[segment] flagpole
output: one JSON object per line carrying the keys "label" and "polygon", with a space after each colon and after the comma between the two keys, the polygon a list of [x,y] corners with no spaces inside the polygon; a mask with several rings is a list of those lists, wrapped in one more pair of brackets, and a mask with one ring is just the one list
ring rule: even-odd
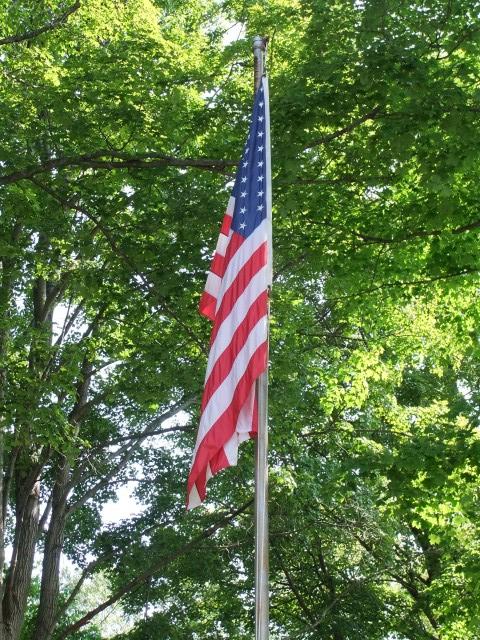
{"label": "flagpole", "polygon": [[[268,348],[267,350],[267,369],[257,381],[258,423],[258,431],[256,440],[255,499],[255,640],[268,640],[269,636],[269,559],[268,536],[268,426]],[[256,36],[253,41],[254,69],[254,86],[256,91],[260,86],[264,72],[264,65],[266,46],[266,40],[260,36]],[[271,223],[271,196],[269,119],[266,118],[265,127],[266,134],[265,149],[267,188],[267,217]],[[269,114],[268,93],[265,97],[266,114]],[[268,248],[269,253],[268,260],[271,265],[271,241]]]}

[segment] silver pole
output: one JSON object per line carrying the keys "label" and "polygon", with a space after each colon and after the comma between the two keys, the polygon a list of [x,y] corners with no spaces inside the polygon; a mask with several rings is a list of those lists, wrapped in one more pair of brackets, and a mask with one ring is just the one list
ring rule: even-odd
{"label": "silver pole", "polygon": [[[255,562],[255,640],[269,640],[269,576],[268,521],[268,463],[267,459],[268,447],[268,432],[267,428],[268,412],[268,363],[267,370],[257,381],[258,423],[258,432],[256,442],[255,499],[255,545],[256,549]],[[266,40],[257,35],[253,41],[254,67],[254,79],[255,91],[259,88],[263,78]],[[268,182],[267,199],[271,199],[271,186]],[[269,146],[269,131],[265,143]],[[268,155],[268,165],[270,158],[269,149],[265,149]],[[266,130],[269,123],[265,122]],[[271,252],[271,243],[268,250]]]}

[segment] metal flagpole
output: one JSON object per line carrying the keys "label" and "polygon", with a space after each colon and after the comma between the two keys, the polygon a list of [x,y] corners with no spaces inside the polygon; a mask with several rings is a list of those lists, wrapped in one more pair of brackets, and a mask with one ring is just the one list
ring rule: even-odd
{"label": "metal flagpole", "polygon": [[[258,423],[258,430],[256,442],[255,497],[255,601],[255,640],[269,640],[269,566],[268,531],[268,463],[267,459],[268,447],[268,347],[267,349],[267,369],[257,381]],[[266,115],[265,130],[266,136],[265,143],[267,213],[267,217],[271,224],[271,182],[270,157],[269,104],[268,106],[268,92],[265,96],[265,111]],[[253,41],[254,67],[254,85],[256,90],[261,86],[264,71],[264,65],[266,46],[266,40],[260,36],[256,36]],[[269,254],[268,259],[271,266],[271,241],[268,247]]]}

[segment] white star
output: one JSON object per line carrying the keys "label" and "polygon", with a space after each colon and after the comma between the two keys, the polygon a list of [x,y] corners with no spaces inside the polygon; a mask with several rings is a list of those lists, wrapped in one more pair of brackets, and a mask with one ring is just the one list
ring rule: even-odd
{"label": "white star", "polygon": [[264,132],[263,131],[259,131],[257,135],[258,135],[258,137],[262,138],[264,134]]}
{"label": "white star", "polygon": [[257,197],[263,197],[264,192],[263,191],[262,189],[261,191],[259,191],[257,195],[259,196]]}
{"label": "white star", "polygon": [[264,147],[263,146],[259,146],[258,149],[259,152],[263,151]]}
{"label": "white star", "polygon": [[245,176],[243,176],[241,182],[244,183],[247,181],[247,177]]}
{"label": "white star", "polygon": [[242,192],[241,193],[241,197],[244,198],[246,197],[247,193],[246,191]]}
{"label": "white star", "polygon": [[264,103],[262,102],[260,102],[259,105],[262,109],[264,105]]}
{"label": "white star", "polygon": [[239,226],[242,230],[246,228],[246,223],[241,223]]}
{"label": "white star", "polygon": [[263,116],[259,116],[258,119],[259,122],[263,122],[264,118]]}
{"label": "white star", "polygon": [[246,210],[245,206],[244,208],[243,206],[240,210],[241,215],[242,214],[245,214]]}
{"label": "white star", "polygon": [[261,162],[258,162],[258,167],[263,167],[263,163],[264,165],[263,161],[259,161]]}
{"label": "white star", "polygon": [[262,211],[263,207],[262,203],[261,205],[258,205],[257,209],[259,210],[257,211]]}
{"label": "white star", "polygon": [[261,86],[260,89],[261,92],[263,92],[263,86]]}
{"label": "white star", "polygon": [[263,182],[264,177],[262,176],[264,175],[259,175],[258,177],[258,181],[261,182]]}
{"label": "white star", "polygon": [[246,149],[245,147],[245,151],[244,155],[247,155],[249,151],[249,150],[248,146]]}
{"label": "white star", "polygon": [[248,161],[245,161],[243,164],[243,168],[246,168],[248,165]]}

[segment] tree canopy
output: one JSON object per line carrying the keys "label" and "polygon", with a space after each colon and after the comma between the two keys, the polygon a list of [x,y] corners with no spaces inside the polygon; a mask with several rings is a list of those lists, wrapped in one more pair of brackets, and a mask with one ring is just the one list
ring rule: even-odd
{"label": "tree canopy", "polygon": [[[0,487],[0,637],[9,640],[97,639],[109,632],[101,616],[119,605],[129,621],[128,630],[109,630],[115,640],[245,639],[253,636],[253,444],[244,444],[240,462],[211,481],[206,507],[185,513],[185,485],[195,436],[210,328],[196,310],[246,130],[252,99],[252,37],[258,34],[269,36],[268,59],[271,101],[274,240],[274,286],[272,292],[270,398],[271,640],[477,640],[480,634],[479,401],[480,2],[473,0],[59,0],[0,2],[0,461],[3,472]],[[105,523],[101,513],[122,487],[129,487],[142,509],[114,523]],[[61,581],[61,565],[67,561],[76,567],[75,579]],[[85,598],[85,590],[101,583],[97,599]]]}

